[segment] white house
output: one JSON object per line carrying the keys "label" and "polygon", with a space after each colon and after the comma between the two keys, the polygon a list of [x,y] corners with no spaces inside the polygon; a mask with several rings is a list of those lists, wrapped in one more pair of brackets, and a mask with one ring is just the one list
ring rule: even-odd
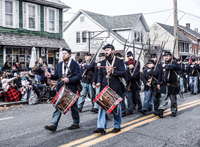
{"label": "white house", "polygon": [[[151,38],[151,43],[154,47],[161,46],[162,42],[166,42],[164,49],[172,52],[172,51],[174,47],[174,28],[175,27],[164,24],[156,22],[150,27],[149,38]],[[193,44],[197,44],[198,43],[189,38],[180,31],[178,31],[178,43],[179,57],[182,57],[183,59],[189,55],[193,55],[193,50],[192,48]]]}
{"label": "white house", "polygon": [[[84,10],[79,10],[68,23],[64,26],[63,31],[63,36],[66,41],[76,57],[76,59],[83,58],[83,52],[90,52],[93,54],[95,54],[97,50],[101,45],[104,40],[104,44],[111,43],[115,46],[116,51],[119,52],[124,53],[124,44],[133,46],[133,41],[135,46],[141,48],[141,43],[146,44],[147,37],[147,33],[149,30],[147,23],[142,13],[125,15],[113,16],[104,15],[86,11]],[[137,59],[137,54],[141,50],[135,49],[135,59]],[[133,51],[133,48],[129,47],[131,48],[127,49]],[[100,52],[104,52],[101,49]],[[143,66],[143,61],[141,63]]]}

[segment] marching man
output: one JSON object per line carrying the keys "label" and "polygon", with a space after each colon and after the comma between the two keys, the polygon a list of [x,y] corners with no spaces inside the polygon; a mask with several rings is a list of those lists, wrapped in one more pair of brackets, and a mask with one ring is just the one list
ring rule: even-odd
{"label": "marching man", "polygon": [[[98,73],[98,78],[96,86],[99,87],[100,85],[100,90],[102,90],[107,86],[108,86],[113,90],[120,96],[123,97],[122,87],[121,87],[119,78],[117,77],[124,77],[125,75],[125,68],[123,62],[118,58],[114,56],[115,49],[113,45],[109,44],[108,44],[102,48],[105,50],[106,58],[106,59],[102,61],[101,66],[106,66],[106,68],[100,68],[99,72]],[[105,134],[106,124],[106,113],[99,107],[98,115],[97,128],[97,129],[92,132],[97,133]],[[113,110],[114,120],[114,128],[112,131],[112,133],[116,133],[120,131],[121,121],[121,104],[120,102],[119,107],[117,107]],[[119,110],[116,109],[120,108],[119,109]],[[116,67],[114,68],[111,67]]]}
{"label": "marching man", "polygon": [[[71,49],[67,48],[63,48],[62,51],[63,57],[63,61],[58,64],[54,75],[52,75],[49,73],[45,73],[46,77],[51,79],[54,80],[58,80],[58,83],[56,88],[56,92],[58,92],[64,84],[64,82],[66,87],[68,87],[74,94],[78,90],[76,84],[81,78],[81,73],[80,68],[78,63],[72,59],[71,58]],[[68,126],[68,130],[71,130],[79,128],[79,110],[77,105],[77,101],[72,105],[71,110],[71,114],[73,119],[73,123],[69,128]],[[59,121],[62,113],[57,109],[56,109],[53,114],[52,118],[51,125],[47,126],[46,124],[45,129],[55,132],[57,128],[58,124]]]}

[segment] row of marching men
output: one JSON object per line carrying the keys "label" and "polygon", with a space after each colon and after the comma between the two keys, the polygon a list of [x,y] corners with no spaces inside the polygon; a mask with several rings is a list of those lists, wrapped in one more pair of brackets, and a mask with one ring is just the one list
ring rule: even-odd
{"label": "row of marching men", "polygon": [[[82,112],[85,100],[88,95],[90,97],[92,105],[91,111],[97,113],[98,113],[97,128],[93,133],[105,133],[107,116],[105,111],[104,111],[93,101],[98,94],[108,86],[120,96],[124,100],[113,109],[114,123],[114,128],[111,133],[116,133],[120,131],[121,123],[121,117],[132,114],[134,109],[143,114],[154,109],[154,114],[162,118],[163,116],[163,112],[166,108],[168,103],[168,98],[171,98],[171,106],[172,116],[176,116],[177,110],[177,99],[176,95],[179,94],[178,79],[177,77],[181,70],[181,68],[177,61],[173,59],[170,52],[164,52],[164,62],[155,67],[158,58],[156,54],[152,54],[151,58],[143,69],[142,78],[140,72],[140,63],[134,59],[132,52],[127,52],[128,61],[124,63],[123,58],[115,53],[115,46],[108,44],[103,47],[104,53],[99,53],[99,62],[97,63],[91,60],[91,53],[85,53],[85,61],[81,65],[81,71],[77,62],[71,59],[71,49],[67,48],[63,48],[63,62],[60,62],[57,67],[54,75],[47,73],[44,75],[53,80],[59,80],[56,89],[57,93],[63,85],[67,86],[72,92],[76,93],[77,89],[77,82],[81,80],[82,88],[79,98],[71,107],[71,113],[73,120],[73,124],[68,128],[69,130],[78,129],[80,126],[80,120],[79,113]],[[55,132],[57,128],[59,120],[61,116],[61,112],[56,108],[52,117],[51,125],[45,127],[45,129]],[[143,81],[145,94],[143,106],[141,100],[140,95],[141,79]],[[195,88],[194,84],[190,84],[192,92]],[[121,82],[120,78],[124,78],[127,84]],[[189,77],[191,81],[195,81],[191,74]],[[128,106],[126,106],[125,97],[127,97]],[[190,67],[196,70],[200,70],[194,66]]]}

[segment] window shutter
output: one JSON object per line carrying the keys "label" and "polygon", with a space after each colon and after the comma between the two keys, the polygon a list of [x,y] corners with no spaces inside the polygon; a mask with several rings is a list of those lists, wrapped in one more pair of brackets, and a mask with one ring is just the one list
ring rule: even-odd
{"label": "window shutter", "polygon": [[40,23],[41,25],[40,21],[41,23],[40,16],[40,5],[37,5],[37,12],[38,18],[37,16],[38,21],[37,19],[37,25],[36,23],[37,27],[37,29],[39,32],[41,28],[39,27],[41,26]]}
{"label": "window shutter", "polygon": [[24,2],[22,2],[23,8],[23,29],[27,29],[27,19],[26,14],[27,16],[26,11],[26,3]]}
{"label": "window shutter", "polygon": [[15,8],[16,12],[15,17],[15,28],[19,28],[19,1],[15,1]]}
{"label": "window shutter", "polygon": [[44,7],[44,31],[47,31],[47,7]]}
{"label": "window shutter", "polygon": [[56,26],[56,33],[59,33],[59,9],[56,9],[56,21],[55,26],[56,24],[55,28]]}
{"label": "window shutter", "polygon": [[0,0],[0,26],[3,26],[3,12],[2,8],[3,8],[2,0]]}

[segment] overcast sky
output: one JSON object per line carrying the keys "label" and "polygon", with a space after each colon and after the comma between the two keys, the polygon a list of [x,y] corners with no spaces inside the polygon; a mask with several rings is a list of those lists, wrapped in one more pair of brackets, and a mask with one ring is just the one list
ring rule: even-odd
{"label": "overcast sky", "polygon": [[[173,25],[173,0],[122,0],[118,1],[114,0],[60,0],[72,8],[68,10],[68,12],[64,14],[64,21],[67,21],[71,19],[78,11],[80,9],[106,15],[122,15],[139,13],[143,13],[146,20],[149,26],[151,26],[154,22],[158,22],[163,23],[170,25]],[[178,23],[185,26],[186,23],[191,23],[191,29],[198,28],[199,28],[199,32],[200,32],[200,0],[177,0],[178,2],[178,10],[180,10],[194,15],[199,16],[199,17],[194,17],[187,14],[185,16],[183,12],[178,13],[178,19],[182,19]],[[158,11],[166,10],[171,9],[171,10],[157,13],[149,14],[144,14],[147,13],[154,12]]]}

